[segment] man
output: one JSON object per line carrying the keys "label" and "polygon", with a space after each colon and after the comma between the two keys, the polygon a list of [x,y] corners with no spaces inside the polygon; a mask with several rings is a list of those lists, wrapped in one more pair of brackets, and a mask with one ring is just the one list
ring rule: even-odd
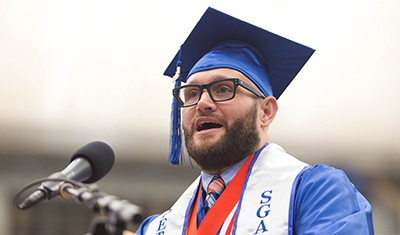
{"label": "man", "polygon": [[[277,99],[300,70],[312,54],[313,50],[273,34],[210,8],[209,8],[185,42],[165,73],[176,80],[174,95],[170,162],[178,165],[181,154],[180,129],[181,122],[183,128],[187,152],[202,169],[202,173],[169,210],[160,215],[152,216],[145,220],[137,232],[139,234],[239,234],[373,234],[371,207],[364,197],[356,190],[342,171],[323,165],[309,166],[289,155],[278,145],[269,143],[268,127],[272,122],[278,109]],[[181,82],[187,83],[181,87]],[[182,108],[182,121],[180,112]]]}

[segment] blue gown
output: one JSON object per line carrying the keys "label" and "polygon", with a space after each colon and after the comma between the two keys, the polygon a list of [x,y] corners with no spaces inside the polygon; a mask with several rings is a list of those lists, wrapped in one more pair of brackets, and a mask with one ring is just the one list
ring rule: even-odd
{"label": "blue gown", "polygon": [[[295,196],[293,212],[293,230],[289,230],[289,235],[319,235],[323,234],[331,235],[335,234],[348,235],[360,234],[361,235],[373,235],[372,211],[370,205],[360,192],[358,192],[354,186],[349,180],[343,171],[324,165],[315,165],[304,172],[298,179]],[[145,235],[148,225],[159,215],[154,215],[147,218],[141,225],[136,233],[140,235]]]}

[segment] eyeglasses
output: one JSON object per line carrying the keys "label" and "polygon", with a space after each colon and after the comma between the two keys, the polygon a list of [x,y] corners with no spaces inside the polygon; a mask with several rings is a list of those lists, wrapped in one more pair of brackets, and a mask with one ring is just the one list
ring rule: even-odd
{"label": "eyeglasses", "polygon": [[173,89],[173,95],[177,101],[178,105],[181,107],[188,107],[196,105],[200,100],[204,89],[206,89],[211,99],[215,102],[221,102],[230,100],[234,98],[236,93],[237,87],[241,86],[256,95],[256,96],[264,99],[266,97],[255,88],[239,79],[235,78],[228,78],[214,81],[208,84],[200,85],[196,85],[196,84],[181,86]]}

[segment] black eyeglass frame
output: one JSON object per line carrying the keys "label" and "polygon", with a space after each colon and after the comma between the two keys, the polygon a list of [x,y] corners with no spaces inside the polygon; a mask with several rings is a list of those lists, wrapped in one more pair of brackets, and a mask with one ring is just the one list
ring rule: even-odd
{"label": "black eyeglass frame", "polygon": [[[195,84],[180,86],[173,89],[173,95],[176,100],[178,105],[183,108],[189,107],[197,105],[200,100],[203,93],[203,90],[206,89],[209,95],[213,102],[222,102],[226,101],[231,100],[235,97],[237,88],[239,86],[241,86],[247,90],[251,92],[258,97],[261,98],[266,99],[265,95],[250,85],[241,80],[237,78],[225,78],[227,79],[223,79],[217,80],[207,84],[199,85]],[[234,83],[234,87],[233,96],[230,98],[222,100],[215,100],[210,90],[211,85],[222,81],[231,81]],[[184,104],[180,97],[179,92],[180,89],[187,87],[198,87],[200,91],[200,94],[198,98],[197,102],[194,103],[189,105],[184,105]]]}

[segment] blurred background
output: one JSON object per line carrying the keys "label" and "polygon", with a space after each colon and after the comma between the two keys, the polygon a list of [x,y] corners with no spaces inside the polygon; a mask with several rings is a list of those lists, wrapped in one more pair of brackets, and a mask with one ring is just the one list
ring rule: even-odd
{"label": "blurred background", "polygon": [[[28,182],[61,170],[68,164],[73,153],[88,142],[99,140],[107,143],[115,150],[116,162],[110,173],[97,183],[102,191],[128,200],[143,207],[147,214],[159,213],[169,208],[185,188],[193,181],[200,171],[196,166],[192,167],[188,160],[181,166],[167,165],[172,81],[163,72],[206,9],[210,6],[275,33],[316,49],[315,53],[279,100],[280,110],[270,130],[273,142],[281,145],[291,154],[310,164],[328,164],[344,170],[355,185],[372,204],[376,234],[400,234],[400,121],[400,13],[400,0],[386,0],[320,1],[316,0],[210,1],[142,1],[126,0],[104,1],[98,0],[70,1],[52,0],[0,0],[0,235],[84,234],[87,230],[94,214],[72,200],[57,198],[26,211],[19,211],[12,206],[13,196]],[[138,225],[130,225],[131,230]]]}

